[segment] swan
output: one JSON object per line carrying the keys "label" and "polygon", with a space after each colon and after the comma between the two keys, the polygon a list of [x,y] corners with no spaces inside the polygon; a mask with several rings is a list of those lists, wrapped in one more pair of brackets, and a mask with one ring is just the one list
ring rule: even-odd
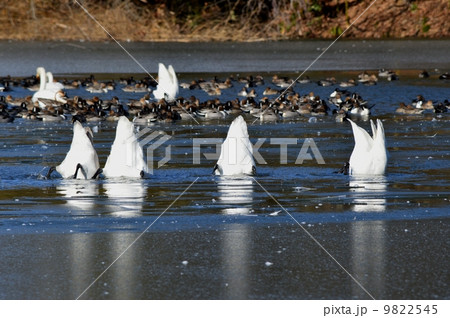
{"label": "swan", "polygon": [[173,68],[172,65],[169,65],[168,69],[161,63],[159,63],[158,78],[158,83],[157,87],[153,92],[154,97],[159,100],[164,98],[167,101],[173,101],[178,94],[179,90],[177,77]]}
{"label": "swan", "polygon": [[55,90],[57,91],[62,90],[66,87],[61,83],[57,82],[55,82],[53,78],[53,74],[50,72],[46,72],[47,81],[45,87],[46,89],[51,90]]}
{"label": "swan", "polygon": [[220,156],[213,172],[217,175],[254,175],[256,172],[256,166],[253,157],[253,148],[248,136],[247,125],[242,116],[238,116],[231,124],[226,138],[222,145]]}
{"label": "swan", "polygon": [[383,124],[378,118],[376,127],[372,120],[371,121],[372,137],[363,129],[351,120],[347,119],[351,123],[355,141],[355,145],[349,161],[349,171],[350,175],[381,175],[385,173],[387,162],[387,153],[385,143],[385,136]]}
{"label": "swan", "polygon": [[101,172],[98,157],[92,143],[93,133],[89,127],[84,128],[79,121],[74,121],[73,132],[74,132],[72,142],[70,149],[62,163],[55,167],[51,167],[46,177],[49,178],[52,172],[55,170],[64,178],[85,179],[95,179]]}
{"label": "swan", "polygon": [[34,103],[39,102],[39,107],[45,108],[46,106],[45,104],[39,101],[39,99],[48,99],[57,101],[63,103],[67,103],[67,101],[64,97],[64,93],[60,89],[52,88],[47,88],[46,75],[45,69],[42,67],[38,67],[36,76],[40,78],[40,83],[39,90],[33,94],[32,101]]}
{"label": "swan", "polygon": [[143,178],[148,171],[148,167],[144,160],[143,150],[136,137],[133,123],[129,121],[127,117],[121,116],[118,121],[118,124],[116,130],[116,136],[111,151],[104,168],[103,171],[104,176],[108,178],[120,177]]}

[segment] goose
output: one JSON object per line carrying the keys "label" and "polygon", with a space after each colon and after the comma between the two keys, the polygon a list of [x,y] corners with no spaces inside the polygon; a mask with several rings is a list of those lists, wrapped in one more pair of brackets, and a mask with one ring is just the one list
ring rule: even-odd
{"label": "goose", "polygon": [[93,146],[93,135],[92,131],[89,127],[84,128],[79,121],[75,121],[73,127],[73,137],[70,149],[62,163],[55,167],[51,167],[48,172],[47,179],[55,169],[63,178],[84,179],[95,179],[101,172],[98,156]]}
{"label": "goose", "polygon": [[66,87],[62,84],[54,81],[52,72],[46,72],[47,81],[46,84],[46,89],[54,90],[58,91],[61,90],[62,90]]}
{"label": "goose", "polygon": [[178,80],[172,65],[167,68],[161,63],[159,63],[158,78],[158,83],[157,87],[153,92],[154,97],[158,100],[165,98],[168,101],[173,101],[177,96],[179,91],[178,84]]}
{"label": "goose", "polygon": [[35,93],[33,94],[32,101],[33,103],[38,102],[40,107],[46,108],[45,103],[39,102],[39,98],[46,99],[55,100],[59,102],[65,103],[67,102],[64,97],[63,99],[64,94],[60,89],[52,88],[47,88],[46,77],[45,69],[42,67],[38,67],[37,70],[37,74],[36,76],[40,78],[40,83],[39,90]]}
{"label": "goose", "polygon": [[377,126],[371,121],[372,137],[362,128],[351,120],[347,119],[351,124],[355,142],[355,146],[349,160],[349,175],[381,175],[385,173],[387,162],[387,153],[385,145],[385,137],[383,123],[377,118]]}
{"label": "goose", "polygon": [[216,175],[254,175],[256,172],[256,166],[253,157],[253,150],[251,142],[250,142],[246,123],[240,114],[230,125],[227,136],[224,142],[223,142],[219,159],[213,170]]}
{"label": "goose", "polygon": [[148,167],[144,160],[144,156],[142,147],[138,141],[134,131],[134,127],[133,123],[129,121],[127,117],[121,116],[118,121],[116,132],[116,136],[103,171],[104,176],[108,178],[124,177],[133,178],[143,178],[148,171]]}

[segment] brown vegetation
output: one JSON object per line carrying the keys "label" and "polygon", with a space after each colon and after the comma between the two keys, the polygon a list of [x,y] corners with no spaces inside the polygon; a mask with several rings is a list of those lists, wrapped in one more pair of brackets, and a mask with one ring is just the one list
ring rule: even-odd
{"label": "brown vegetation", "polygon": [[[341,34],[374,0],[280,0],[250,1],[236,0],[195,1],[107,0],[98,1],[90,0],[3,0],[0,4],[0,39],[25,40],[79,40],[96,41],[111,40],[105,32],[81,7],[79,3],[115,38],[122,41],[213,41],[244,41],[319,38],[333,38]],[[417,37],[435,38],[450,37],[450,22],[449,18],[450,0],[377,0],[343,36],[347,38],[394,38]]]}

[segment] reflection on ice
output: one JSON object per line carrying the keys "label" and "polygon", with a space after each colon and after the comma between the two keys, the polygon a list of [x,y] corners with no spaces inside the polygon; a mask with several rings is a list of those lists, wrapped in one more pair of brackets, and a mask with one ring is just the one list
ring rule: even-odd
{"label": "reflection on ice", "polygon": [[62,194],[65,199],[66,197],[66,203],[71,209],[75,209],[84,211],[89,212],[93,210],[95,203],[96,198],[99,193],[98,183],[92,180],[85,180],[63,179],[57,187],[57,191]]}
{"label": "reflection on ice", "polygon": [[[374,221],[372,222],[355,222],[351,224],[352,247],[352,269],[356,279],[376,298],[383,297],[385,286],[385,221]],[[352,208],[354,212],[384,212],[386,208],[386,202],[385,195],[387,188],[387,179],[383,176],[375,177],[352,177],[350,181],[350,190],[353,194],[353,204]],[[353,294],[358,298],[365,299],[369,297],[358,285],[353,284]]]}
{"label": "reflection on ice", "polygon": [[249,290],[250,286],[249,285],[251,277],[251,270],[249,266],[251,257],[250,245],[252,241],[250,228],[245,224],[231,224],[229,229],[223,232],[223,236],[221,241],[222,245],[222,254],[224,270],[224,277],[226,286],[224,298],[227,299],[244,299],[248,298]]}
{"label": "reflection on ice", "polygon": [[[355,222],[351,224],[352,246],[352,271],[358,281],[377,299],[382,298],[384,294],[385,284],[385,253],[386,255],[385,246],[385,221],[374,221],[370,222]],[[368,295],[357,285],[353,283],[353,295],[363,299],[368,298]]]}
{"label": "reflection on ice", "polygon": [[[218,180],[218,187],[219,199],[222,204],[227,205],[227,207],[222,210],[224,214],[249,214],[251,211],[251,204],[253,201],[253,192],[254,190],[253,179],[249,177],[242,177],[238,178],[232,177],[220,177]],[[228,207],[230,204],[233,207]]]}
{"label": "reflection on ice", "polygon": [[111,210],[112,208],[112,215],[123,217],[133,217],[141,215],[144,201],[146,195],[147,187],[143,180],[133,180],[133,182],[121,181],[115,181],[107,182],[103,185],[105,192],[109,199]]}
{"label": "reflection on ice", "polygon": [[353,203],[352,210],[355,212],[384,212],[386,208],[386,200],[384,196],[386,192],[387,186],[387,182],[385,176],[379,176],[375,177],[351,177],[349,184],[350,190],[353,194]]}

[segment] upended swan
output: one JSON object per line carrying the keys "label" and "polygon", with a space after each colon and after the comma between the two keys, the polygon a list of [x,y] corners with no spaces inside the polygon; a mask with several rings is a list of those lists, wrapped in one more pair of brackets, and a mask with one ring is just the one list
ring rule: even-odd
{"label": "upended swan", "polygon": [[44,67],[38,67],[36,71],[37,75],[40,79],[40,86],[37,92],[33,94],[32,99],[32,103],[39,102],[39,107],[45,108],[46,106],[45,104],[39,101],[39,99],[48,99],[57,101],[62,103],[66,103],[68,101],[64,98],[64,94],[61,89],[57,87],[56,83],[53,85],[48,85],[46,77],[47,77]]}
{"label": "upended swan", "polygon": [[385,136],[383,124],[378,118],[376,127],[372,120],[371,121],[372,137],[363,129],[356,124],[352,120],[348,119],[352,126],[355,143],[355,145],[349,161],[349,175],[381,175],[385,173],[387,162],[387,153],[385,143]]}
{"label": "upended swan", "polygon": [[254,175],[256,172],[256,167],[253,156],[253,148],[248,136],[247,125],[242,116],[238,116],[230,125],[227,136],[222,145],[220,156],[213,172],[217,175],[224,175],[228,176],[233,175]]}
{"label": "upended swan", "polygon": [[159,63],[158,78],[158,83],[157,87],[153,92],[154,97],[159,100],[164,98],[167,101],[173,101],[177,97],[179,90],[178,84],[178,80],[172,65],[167,68],[161,63]]}
{"label": "upended swan", "polygon": [[64,178],[85,179],[95,179],[101,172],[98,156],[93,146],[93,133],[89,127],[84,128],[79,121],[75,121],[73,127],[73,137],[70,149],[62,163],[55,167],[51,167],[46,177],[49,178],[52,172],[55,170]]}
{"label": "upended swan", "polygon": [[112,146],[111,151],[104,168],[103,171],[104,176],[108,178],[122,177],[137,178],[143,178],[148,171],[148,167],[144,159],[143,150],[136,137],[133,123],[129,121],[127,117],[121,116],[118,121],[115,140]]}

